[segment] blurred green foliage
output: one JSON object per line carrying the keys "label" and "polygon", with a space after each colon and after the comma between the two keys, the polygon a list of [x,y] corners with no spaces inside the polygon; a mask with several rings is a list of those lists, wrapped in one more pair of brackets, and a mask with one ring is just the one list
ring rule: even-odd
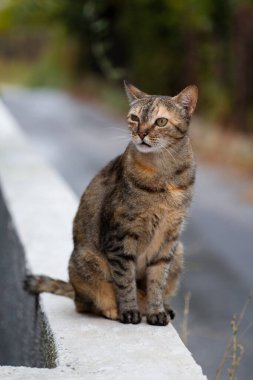
{"label": "blurred green foliage", "polygon": [[32,34],[36,31],[47,36],[45,47],[34,72],[31,82],[35,85],[55,85],[67,83],[70,77],[78,81],[89,74],[100,76],[115,84],[125,77],[147,92],[174,95],[185,86],[191,83],[197,84],[200,90],[200,111],[222,123],[226,127],[237,128],[245,132],[253,131],[252,123],[253,107],[253,0],[121,0],[42,0],[3,0],[0,4],[0,42],[10,33],[24,32]]}

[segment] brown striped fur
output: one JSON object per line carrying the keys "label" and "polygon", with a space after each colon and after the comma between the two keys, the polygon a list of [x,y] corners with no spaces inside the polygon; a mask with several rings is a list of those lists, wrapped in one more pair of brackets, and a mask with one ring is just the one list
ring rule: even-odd
{"label": "brown striped fur", "polygon": [[183,261],[183,247],[179,239],[191,200],[195,175],[195,164],[188,135],[189,123],[197,101],[197,89],[194,85],[188,87],[175,97],[147,95],[131,85],[125,84],[126,90],[130,103],[130,110],[128,116],[128,123],[132,138],[124,153],[112,161],[96,175],[83,194],[74,222],[73,231],[74,249],[69,262],[69,284],[43,277],[29,277],[27,282],[32,291],[37,292],[47,291],[68,296],[74,298],[77,311],[81,312],[90,311],[101,314],[108,318],[117,319],[124,323],[140,323],[142,315],[146,314],[148,323],[155,325],[166,325],[173,314],[166,307],[168,299],[175,293]]}

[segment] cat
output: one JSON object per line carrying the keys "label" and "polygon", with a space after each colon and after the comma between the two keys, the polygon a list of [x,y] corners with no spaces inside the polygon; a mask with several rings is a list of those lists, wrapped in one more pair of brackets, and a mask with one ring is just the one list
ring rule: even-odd
{"label": "cat", "polygon": [[189,138],[189,124],[197,103],[198,89],[193,85],[187,87],[175,97],[150,95],[141,91],[134,86],[125,82],[125,90],[131,106],[127,118],[131,139],[124,153],[113,160],[94,177],[83,194],[73,224],[73,235],[74,249],[69,262],[69,283],[43,276],[28,276],[26,283],[29,290],[33,293],[49,292],[73,298],[77,312],[92,312],[123,323],[139,324],[144,314],[148,324],[166,326],[175,315],[168,305],[168,301],[176,290],[183,264],[183,246],[179,239],[192,198],[195,178],[195,162]]}

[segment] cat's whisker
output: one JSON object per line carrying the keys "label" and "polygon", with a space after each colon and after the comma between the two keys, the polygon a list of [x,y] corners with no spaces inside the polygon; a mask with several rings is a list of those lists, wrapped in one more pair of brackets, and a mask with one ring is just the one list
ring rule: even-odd
{"label": "cat's whisker", "polygon": [[163,149],[165,149],[167,151],[174,161],[176,164],[176,160],[171,152],[164,146],[163,145]]}
{"label": "cat's whisker", "polygon": [[179,156],[179,153],[174,150],[173,148],[169,147],[170,151],[171,151],[177,156]]}

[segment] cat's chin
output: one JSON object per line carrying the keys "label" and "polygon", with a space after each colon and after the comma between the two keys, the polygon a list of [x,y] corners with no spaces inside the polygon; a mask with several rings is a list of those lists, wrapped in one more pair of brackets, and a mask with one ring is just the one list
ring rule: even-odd
{"label": "cat's chin", "polygon": [[155,146],[151,146],[146,144],[135,144],[136,149],[140,152],[143,153],[147,153],[156,152],[160,150],[159,147]]}

